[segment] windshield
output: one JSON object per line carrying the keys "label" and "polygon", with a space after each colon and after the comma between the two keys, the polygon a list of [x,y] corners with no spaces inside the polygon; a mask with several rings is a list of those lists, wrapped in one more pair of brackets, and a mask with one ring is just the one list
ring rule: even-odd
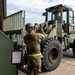
{"label": "windshield", "polygon": [[52,20],[51,19],[51,14],[52,13],[48,12],[48,21]]}
{"label": "windshield", "polygon": [[66,12],[63,12],[62,17],[62,24],[65,25],[63,24],[67,23],[67,16]]}
{"label": "windshield", "polygon": [[48,21],[52,21],[50,20],[54,21],[55,19],[55,14],[51,13],[53,12],[48,12]]}
{"label": "windshield", "polygon": [[[75,28],[72,26],[73,22],[73,12],[71,11],[70,10],[68,15],[67,13],[67,11],[66,11],[62,13],[62,25],[68,24],[69,22],[69,32],[73,30]],[[68,16],[68,20],[67,17],[67,15]],[[68,22],[68,23],[67,24],[67,22]]]}
{"label": "windshield", "polygon": [[69,31],[71,31],[75,28],[71,25],[73,25],[73,15],[72,11],[69,11],[69,22],[70,26],[69,27]]}
{"label": "windshield", "polygon": [[72,11],[69,11],[69,24],[72,25],[73,24],[73,20],[72,17],[73,19],[72,12]]}

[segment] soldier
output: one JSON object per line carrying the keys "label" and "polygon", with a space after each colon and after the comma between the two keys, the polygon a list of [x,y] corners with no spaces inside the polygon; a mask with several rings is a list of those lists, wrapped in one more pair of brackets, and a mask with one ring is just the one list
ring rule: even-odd
{"label": "soldier", "polygon": [[28,67],[27,71],[27,75],[39,75],[39,72],[41,72],[41,58],[43,57],[40,50],[41,50],[40,47],[40,43],[41,41],[44,37],[44,35],[40,33],[35,33],[33,25],[31,23],[27,23],[25,29],[26,27],[26,31],[29,33],[24,37],[24,41],[27,47],[27,63]]}

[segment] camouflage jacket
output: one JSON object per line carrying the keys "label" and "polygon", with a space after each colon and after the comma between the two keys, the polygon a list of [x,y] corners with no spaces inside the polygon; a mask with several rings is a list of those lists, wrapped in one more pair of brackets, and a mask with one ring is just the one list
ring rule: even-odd
{"label": "camouflage jacket", "polygon": [[27,53],[30,54],[35,53],[39,53],[40,51],[40,43],[41,41],[44,37],[44,35],[40,33],[35,33],[35,31],[33,29],[31,32],[27,34],[24,38],[24,41],[27,47]]}

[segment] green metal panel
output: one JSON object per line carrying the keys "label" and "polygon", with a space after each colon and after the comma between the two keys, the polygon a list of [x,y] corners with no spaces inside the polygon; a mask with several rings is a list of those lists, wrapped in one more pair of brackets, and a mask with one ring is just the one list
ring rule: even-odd
{"label": "green metal panel", "polygon": [[0,32],[0,75],[17,75],[18,74],[17,71],[16,65],[12,65],[11,62],[11,55],[13,48],[13,43],[1,30]]}
{"label": "green metal panel", "polygon": [[61,21],[57,21],[57,37],[62,37],[62,22]]}

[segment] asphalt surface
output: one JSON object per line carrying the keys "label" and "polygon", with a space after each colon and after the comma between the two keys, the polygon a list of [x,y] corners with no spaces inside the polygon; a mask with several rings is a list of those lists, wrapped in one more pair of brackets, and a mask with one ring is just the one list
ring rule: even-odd
{"label": "asphalt surface", "polygon": [[[68,50],[70,51],[64,52],[64,54],[62,60],[58,68],[55,70],[51,72],[44,72],[40,74],[43,75],[75,75],[75,58],[72,53],[72,50]],[[20,71],[19,70],[19,74],[17,75],[27,75],[25,74]]]}

